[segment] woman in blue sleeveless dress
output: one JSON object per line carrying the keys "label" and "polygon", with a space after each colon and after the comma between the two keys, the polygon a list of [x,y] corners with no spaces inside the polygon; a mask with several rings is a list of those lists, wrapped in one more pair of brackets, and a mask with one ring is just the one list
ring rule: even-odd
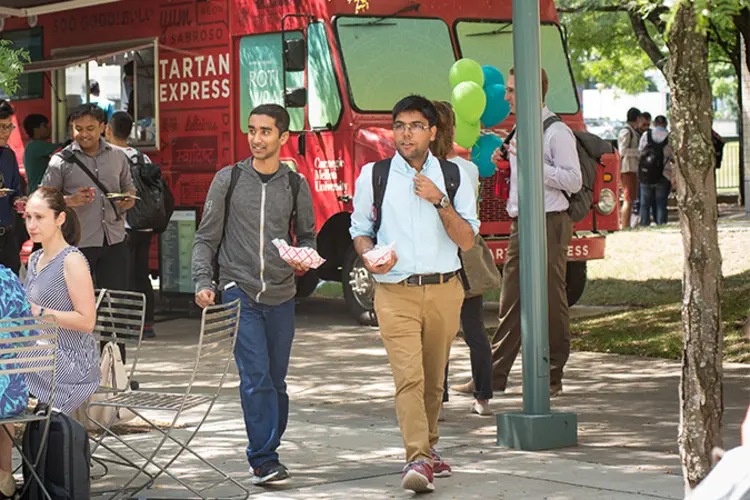
{"label": "woman in blue sleeveless dress", "polygon": [[[0,319],[10,319],[27,317],[31,316],[31,310],[27,301],[25,292],[17,276],[9,269],[0,264]],[[25,379],[23,374],[3,374],[3,368],[12,369],[17,365],[0,365],[0,418],[6,418],[20,414],[27,408],[29,395]],[[15,490],[15,486],[12,476],[12,445],[9,434],[0,428],[0,497],[10,497]],[[0,338],[16,337],[21,335],[2,333]],[[13,347],[12,345],[4,344],[3,348]]]}
{"label": "woman in blue sleeveless dress", "polygon": [[98,388],[100,376],[99,355],[96,341],[92,335],[96,319],[96,309],[93,285],[87,261],[81,252],[74,246],[80,239],[80,227],[74,211],[67,207],[61,193],[53,188],[43,187],[36,190],[30,197],[26,205],[26,226],[33,241],[42,244],[42,249],[32,254],[29,260],[26,281],[26,291],[33,315],[52,315],[56,317],[59,327],[54,401],[50,401],[50,373],[40,373],[27,376],[28,389],[42,402],[51,404],[52,408],[69,415],[85,402]]}

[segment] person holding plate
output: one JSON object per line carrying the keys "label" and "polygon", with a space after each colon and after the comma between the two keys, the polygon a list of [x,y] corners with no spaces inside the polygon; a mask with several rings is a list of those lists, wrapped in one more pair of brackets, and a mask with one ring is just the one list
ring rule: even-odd
{"label": "person holding plate", "polygon": [[21,179],[17,159],[13,151],[8,145],[8,141],[12,132],[16,127],[13,122],[14,110],[8,102],[0,99],[0,263],[18,274],[20,267],[20,245],[14,229],[14,223],[16,219],[15,208],[16,202],[22,199],[23,193],[21,186]]}
{"label": "person holding plate", "polygon": [[[126,242],[125,212],[134,205],[136,191],[131,177],[128,159],[123,151],[112,146],[102,139],[105,126],[105,113],[95,105],[85,104],[73,109],[69,117],[74,140],[60,152],[52,156],[41,185],[59,189],[65,196],[66,204],[74,209],[81,223],[82,235],[79,247],[89,263],[92,276],[96,287],[118,290],[128,290],[128,267],[129,253]],[[116,193],[129,195],[111,199],[106,195]]]}

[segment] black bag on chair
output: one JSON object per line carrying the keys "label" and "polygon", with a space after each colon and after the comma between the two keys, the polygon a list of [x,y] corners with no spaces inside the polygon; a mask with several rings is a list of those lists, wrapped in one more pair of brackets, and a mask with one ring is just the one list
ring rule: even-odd
{"label": "black bag on chair", "polygon": [[[46,448],[42,452],[37,472],[52,500],[90,500],[90,465],[91,461],[89,439],[85,428],[71,417],[57,412],[52,413]],[[27,424],[23,437],[23,454],[32,464],[40,451],[46,421],[34,421]],[[46,497],[24,462],[23,474],[25,487],[22,500],[42,500]]]}

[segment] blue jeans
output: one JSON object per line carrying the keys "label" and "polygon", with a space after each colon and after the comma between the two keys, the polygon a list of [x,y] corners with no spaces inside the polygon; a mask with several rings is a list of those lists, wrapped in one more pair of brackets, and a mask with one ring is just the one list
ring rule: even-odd
{"label": "blue jeans", "polygon": [[657,225],[667,224],[667,208],[668,198],[671,191],[671,182],[664,177],[658,184],[640,184],[640,206],[639,210],[640,220],[639,222],[641,226],[649,226],[652,209],[654,218]]}
{"label": "blue jeans", "polygon": [[287,373],[295,327],[295,303],[293,299],[274,307],[258,303],[250,298],[237,286],[223,292],[223,301],[227,303],[239,298],[241,302],[240,323],[235,349],[235,358],[240,378],[240,394],[248,440],[247,457],[251,467],[256,468],[270,460],[278,460],[277,449],[287,425],[289,405],[285,379]]}

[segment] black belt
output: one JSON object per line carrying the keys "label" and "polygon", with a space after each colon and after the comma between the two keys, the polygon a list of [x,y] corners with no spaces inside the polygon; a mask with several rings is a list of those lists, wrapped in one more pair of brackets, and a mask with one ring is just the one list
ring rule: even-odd
{"label": "black belt", "polygon": [[439,273],[416,275],[412,275],[400,282],[406,286],[419,286],[445,283],[456,276],[456,271],[441,274]]}
{"label": "black belt", "polygon": [[[545,216],[553,215],[557,215],[567,213],[569,212],[566,210],[562,211],[553,211],[545,212]],[[511,217],[509,218],[513,221],[517,221],[517,217]]]}
{"label": "black belt", "polygon": [[0,237],[10,233],[12,232],[12,226],[0,226]]}

